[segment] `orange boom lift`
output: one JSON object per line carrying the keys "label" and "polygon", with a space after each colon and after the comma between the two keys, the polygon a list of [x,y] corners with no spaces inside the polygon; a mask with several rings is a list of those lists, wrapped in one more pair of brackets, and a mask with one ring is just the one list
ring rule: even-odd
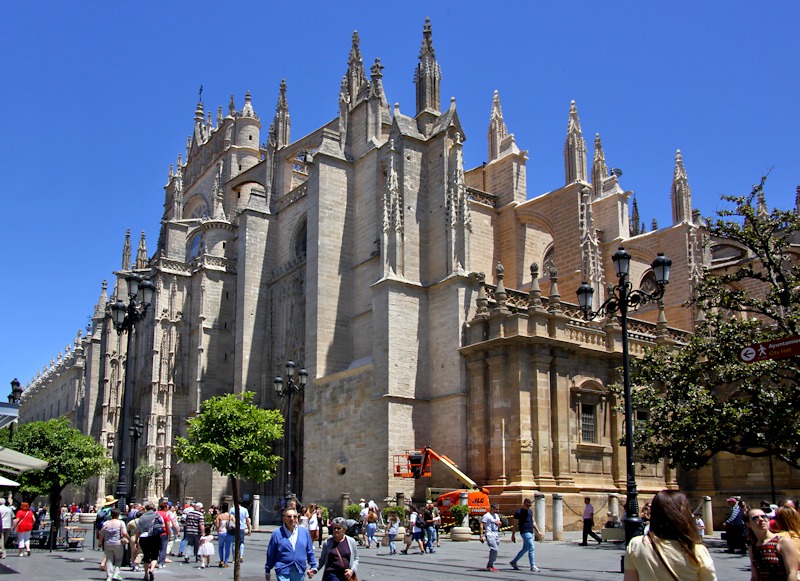
{"label": "orange boom lift", "polygon": [[430,477],[432,460],[436,460],[453,474],[456,479],[464,485],[466,489],[454,490],[441,494],[435,502],[440,512],[442,523],[445,527],[450,527],[461,523],[454,523],[450,511],[450,507],[459,503],[460,493],[467,492],[468,496],[469,516],[471,528],[475,528],[482,517],[489,509],[490,503],[487,489],[478,486],[476,482],[459,469],[457,465],[446,456],[437,453],[427,445],[423,450],[416,450],[408,451],[403,454],[394,455],[394,477],[418,479],[424,477]]}

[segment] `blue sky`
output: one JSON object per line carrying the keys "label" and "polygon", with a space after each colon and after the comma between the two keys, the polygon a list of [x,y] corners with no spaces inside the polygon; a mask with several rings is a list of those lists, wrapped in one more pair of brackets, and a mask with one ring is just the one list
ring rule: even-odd
{"label": "blue sky", "polygon": [[25,384],[88,323],[104,281],[120,266],[125,229],[131,228],[134,246],[144,229],[151,253],[156,245],[168,168],[185,149],[201,83],[205,107],[215,113],[234,94],[239,108],[248,89],[263,123],[262,142],[273,114],[280,80],[286,78],[294,140],[336,117],[339,82],[346,69],[352,32],[358,29],[365,68],[380,56],[388,100],[410,114],[415,109],[413,78],[425,16],[431,16],[435,51],[443,71],[442,106],[454,95],[465,132],[465,163],[470,168],[486,160],[486,136],[493,91],[499,90],[506,123],[522,149],[528,150],[528,192],[531,197],[559,187],[565,181],[562,155],[570,100],[576,100],[591,160],[594,133],[600,132],[609,166],[623,169],[622,187],[636,192],[643,220],[667,226],[671,218],[669,195],[676,149],[681,148],[696,206],[706,216],[720,208],[720,194],[745,194],[764,172],[772,168],[766,191],[769,205],[792,208],[800,178],[800,84],[796,30],[800,8],[796,2],[585,2],[337,2],[310,0],[301,3],[138,2],[53,2],[6,0],[0,4],[0,54],[3,76],[0,104],[4,136],[0,143],[2,208],[6,217],[0,240],[6,252],[4,284],[0,285],[0,399],[15,376]]}

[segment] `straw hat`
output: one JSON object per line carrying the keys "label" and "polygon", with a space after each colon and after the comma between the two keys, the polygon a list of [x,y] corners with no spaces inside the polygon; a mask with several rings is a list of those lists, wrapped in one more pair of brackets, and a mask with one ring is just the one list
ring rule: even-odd
{"label": "straw hat", "polygon": [[113,495],[107,495],[104,500],[102,504],[103,507],[109,506],[117,503],[117,499],[115,499]]}

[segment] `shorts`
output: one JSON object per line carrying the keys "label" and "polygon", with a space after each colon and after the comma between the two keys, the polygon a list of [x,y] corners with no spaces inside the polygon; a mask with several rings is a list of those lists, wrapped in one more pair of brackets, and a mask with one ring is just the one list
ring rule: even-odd
{"label": "shorts", "polygon": [[412,540],[416,541],[424,539],[422,530],[417,532],[412,532]]}

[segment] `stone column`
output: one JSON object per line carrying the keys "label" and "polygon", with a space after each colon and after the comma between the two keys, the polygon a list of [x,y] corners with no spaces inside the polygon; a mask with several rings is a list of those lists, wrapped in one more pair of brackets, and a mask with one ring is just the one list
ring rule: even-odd
{"label": "stone column", "polygon": [[709,496],[704,496],[702,506],[702,518],[705,524],[705,535],[713,535],[714,531],[713,517],[712,502],[712,498]]}
{"label": "stone column", "polygon": [[538,540],[544,540],[546,532],[546,508],[545,495],[542,493],[536,493],[534,496],[534,516],[537,526],[542,533]]}
{"label": "stone column", "polygon": [[557,484],[564,486],[573,486],[574,482],[570,468],[570,450],[569,421],[571,413],[567,369],[569,365],[570,354],[566,351],[561,349],[556,349],[550,368],[550,383],[551,405],[553,422],[552,427],[552,439],[554,447],[552,451],[553,465],[553,473]]}
{"label": "stone column", "polygon": [[505,465],[504,474],[503,442],[501,441],[500,420],[506,418],[507,439],[510,444],[518,442],[517,428],[520,420],[517,403],[509,400],[508,378],[510,374],[508,353],[494,352],[486,359],[488,366],[488,399],[484,407],[488,418],[492,418],[493,422],[488,425],[487,438],[488,461],[487,466],[488,484],[505,485],[509,478],[514,481],[519,479],[519,455],[513,453],[517,445],[512,445],[508,455],[510,463]]}
{"label": "stone column", "polygon": [[531,393],[530,434],[528,440],[524,434],[521,444],[523,451],[531,454],[532,461],[530,465],[532,477],[539,487],[549,484],[554,484],[552,468],[552,453],[550,433],[551,420],[550,387],[549,370],[552,359],[547,348],[536,346],[531,356],[531,372],[529,380],[531,384]]}
{"label": "stone column", "polygon": [[348,493],[342,493],[341,498],[341,516],[346,518],[346,510],[347,506],[351,503],[350,500],[350,494]]}
{"label": "stone column", "polygon": [[555,493],[551,496],[553,497],[552,510],[553,532],[553,540],[563,540],[563,499],[561,494]]}
{"label": "stone column", "polygon": [[610,493],[608,496],[608,510],[614,514],[614,515],[619,516],[619,497],[618,493]]}
{"label": "stone column", "polygon": [[251,522],[253,531],[258,531],[260,526],[260,495],[253,495],[253,502],[251,514]]}
{"label": "stone column", "polygon": [[[459,504],[461,505],[468,506],[468,492],[463,491],[459,493]],[[467,515],[464,520],[460,525],[464,527],[469,527],[469,515]]]}

